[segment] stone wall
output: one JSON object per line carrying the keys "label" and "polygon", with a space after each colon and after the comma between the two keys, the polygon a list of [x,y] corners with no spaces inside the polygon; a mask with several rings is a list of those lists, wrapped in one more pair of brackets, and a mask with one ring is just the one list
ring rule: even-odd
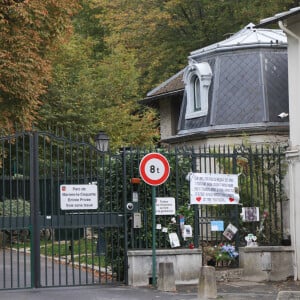
{"label": "stone wall", "polygon": [[293,254],[294,252],[292,247],[282,246],[259,246],[255,247],[243,247],[239,248],[239,258],[240,266],[243,270],[243,279],[253,281],[276,281],[285,280],[288,278],[293,276]]}
{"label": "stone wall", "polygon": [[[202,264],[202,249],[160,249],[156,251],[157,274],[159,271],[158,267],[160,262],[170,262],[174,264],[175,284],[184,284],[197,283],[199,279],[199,271]],[[132,250],[128,252],[128,284],[132,286],[145,286],[149,284],[152,279],[152,250]]]}

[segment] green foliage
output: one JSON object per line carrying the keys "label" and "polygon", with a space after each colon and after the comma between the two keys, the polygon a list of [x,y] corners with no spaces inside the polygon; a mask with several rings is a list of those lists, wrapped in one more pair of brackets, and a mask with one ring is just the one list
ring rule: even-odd
{"label": "green foliage", "polygon": [[95,100],[96,96],[94,92],[94,83],[92,79],[96,76],[92,65],[94,61],[90,60],[92,41],[73,38],[69,44],[61,46],[54,61],[53,74],[53,79],[52,83],[49,87],[47,95],[44,96],[43,103],[39,112],[40,120],[38,123],[39,128],[44,129],[51,127],[63,128],[66,134],[73,132],[89,134],[96,132],[97,115],[95,113]]}
{"label": "green foliage", "polygon": [[[69,259],[73,259],[74,262],[79,262],[83,265],[99,265],[102,267],[106,267],[106,261],[104,256],[99,256],[95,255],[96,249],[96,241],[92,239],[83,239],[79,240],[74,240],[71,244],[71,241],[58,242],[48,245],[47,243],[40,246],[41,255],[42,254],[48,257],[65,257]],[[70,247],[73,247],[71,252]]]}
{"label": "green foliage", "polygon": [[4,216],[19,217],[26,216],[30,216],[30,202],[22,199],[13,199],[11,200],[5,200],[4,202],[0,202],[0,215]]}
{"label": "green foliage", "polygon": [[192,207],[187,203],[179,207],[176,212],[177,216],[184,216],[185,220],[185,224],[193,225],[194,223],[195,212],[194,211]]}
{"label": "green foliage", "polygon": [[120,0],[111,1],[107,0],[94,0],[95,6],[101,8],[99,18],[105,29],[105,41],[114,47],[119,43],[135,52],[138,59],[137,66],[140,70],[139,86],[144,94],[152,87],[164,81],[186,65],[189,52],[219,41],[239,30],[251,22],[257,24],[260,19],[268,17],[297,5],[295,0],[270,0],[266,1],[256,0],[225,0],[221,1],[201,0],[171,0],[165,1],[155,0],[151,1],[141,0],[124,1]]}
{"label": "green foliage", "polygon": [[[87,136],[91,140],[100,129],[106,131],[110,138],[110,146],[112,150],[129,145],[152,145],[158,137],[156,114],[153,109],[141,107],[138,103],[140,97],[138,93],[138,81],[139,73],[135,66],[136,59],[132,51],[128,51],[122,44],[112,48],[105,46],[102,37],[102,28],[100,23],[96,21],[96,13],[102,9],[96,8],[82,0],[83,9],[74,21],[76,31],[69,43],[61,46],[53,57],[53,80],[43,100],[43,104],[39,112],[40,118],[37,126],[44,130],[55,126],[63,129],[66,135],[75,132],[79,135]],[[88,20],[95,21],[94,25],[89,24]]]}
{"label": "green foliage", "polygon": [[[53,126],[63,127],[66,132],[73,131],[92,136],[100,129],[104,129],[110,134],[113,148],[129,145],[152,145],[158,138],[156,116],[152,109],[141,108],[137,103],[150,87],[166,79],[185,65],[188,52],[222,39],[225,34],[234,32],[247,23],[273,14],[294,4],[291,0],[269,0],[268,5],[259,1],[217,1],[199,0],[189,1],[185,0],[153,1],[138,0],[132,1],[83,0],[53,1],[41,1],[34,0],[27,4],[8,1],[0,5],[2,46],[0,92],[2,117],[6,128],[12,127],[13,122],[28,127],[34,122],[43,129]],[[78,2],[81,6],[79,13],[73,17],[74,32],[70,44],[65,44],[66,31],[71,35],[70,17],[79,9]],[[38,122],[35,117],[38,110],[39,116]],[[43,103],[39,111],[40,99]],[[47,95],[41,98],[47,89]]]}
{"label": "green foliage", "polygon": [[40,96],[46,92],[47,85],[51,79],[51,62],[49,54],[51,51],[55,51],[56,44],[63,42],[67,32],[70,32],[70,27],[71,17],[78,9],[77,1],[73,0],[59,1],[61,0],[47,0],[43,1],[35,0],[20,2],[9,0],[7,1],[1,1],[0,8],[0,90],[1,128],[9,132],[16,124],[29,130],[35,120],[38,108],[40,104]]}
{"label": "green foliage", "polygon": [[235,260],[238,256],[238,252],[236,250],[235,246],[230,244],[221,244],[213,246],[208,246],[204,247],[204,254],[207,261],[211,259],[217,263],[222,262],[231,261]]}
{"label": "green foliage", "polygon": [[[98,113],[98,120],[97,124],[98,128],[103,128],[109,134],[111,143],[113,149],[117,149],[124,146],[152,146],[158,137],[157,121],[155,112],[151,109],[147,108],[142,108],[138,103],[139,98],[138,89],[138,80],[139,74],[135,66],[136,59],[134,55],[126,50],[123,46],[119,46],[112,50],[111,54],[103,59],[96,71],[98,75],[97,86],[95,90],[102,100],[97,103]],[[108,114],[111,117],[107,118]]]}
{"label": "green foliage", "polygon": [[16,124],[28,129],[33,125],[45,130],[52,126],[62,127],[67,133],[75,132],[92,137],[98,130],[104,129],[110,134],[113,148],[130,145],[153,145],[158,139],[157,116],[152,109],[141,107],[138,103],[150,88],[165,80],[187,64],[188,52],[221,40],[240,29],[250,22],[256,23],[261,19],[297,5],[296,0],[270,0],[264,1],[234,0],[215,1],[205,0],[182,0],[154,1],[138,0],[127,1],[119,0],[84,0],[46,1],[33,0],[26,2],[7,0],[0,4],[1,29],[0,56],[0,106],[2,118],[1,126],[5,130],[9,130]]}
{"label": "green foliage", "polygon": [[101,23],[96,16],[101,13],[101,7],[94,7],[92,1],[80,0],[79,2],[82,8],[77,15],[73,19],[74,28],[76,35],[80,36],[79,39],[83,40],[85,39],[92,40],[91,49],[94,59],[98,60],[103,58],[103,56],[107,54],[106,47],[104,40],[104,29]]}

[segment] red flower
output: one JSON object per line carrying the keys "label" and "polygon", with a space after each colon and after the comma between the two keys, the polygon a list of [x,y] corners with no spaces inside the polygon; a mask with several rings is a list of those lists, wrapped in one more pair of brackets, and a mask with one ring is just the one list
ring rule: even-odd
{"label": "red flower", "polygon": [[264,211],[263,213],[263,217],[266,218],[268,217],[268,211]]}
{"label": "red flower", "polygon": [[194,249],[194,244],[192,243],[190,243],[189,246],[190,249]]}

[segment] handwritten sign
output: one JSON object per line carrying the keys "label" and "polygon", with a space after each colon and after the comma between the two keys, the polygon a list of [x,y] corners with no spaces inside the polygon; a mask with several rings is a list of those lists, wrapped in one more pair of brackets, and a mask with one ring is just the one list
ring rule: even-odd
{"label": "handwritten sign", "polygon": [[234,174],[221,174],[199,173],[192,173],[190,176],[190,204],[210,205],[219,204],[239,204],[238,181],[238,175]]}
{"label": "handwritten sign", "polygon": [[176,214],[175,203],[175,198],[167,197],[157,197],[156,200],[156,215],[174,215]]}

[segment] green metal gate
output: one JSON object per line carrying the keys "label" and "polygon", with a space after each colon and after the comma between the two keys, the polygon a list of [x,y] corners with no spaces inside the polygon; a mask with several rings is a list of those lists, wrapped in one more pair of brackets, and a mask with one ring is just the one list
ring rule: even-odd
{"label": "green metal gate", "polygon": [[[109,284],[117,282],[126,282],[126,274],[124,254],[126,250],[125,238],[124,205],[122,196],[117,191],[114,195],[109,186],[111,182],[120,182],[119,170],[113,174],[107,166],[112,164],[112,157],[104,153],[99,152],[93,145],[78,140],[74,141],[65,137],[60,137],[44,132],[25,132],[1,138],[0,153],[1,157],[0,166],[1,178],[0,191],[1,195],[0,220],[1,235],[0,270],[0,288],[16,288],[62,286],[97,284]],[[60,185],[79,185],[97,184],[98,194],[98,208],[90,210],[60,210]],[[123,166],[119,163],[118,168]]]}
{"label": "green metal gate", "polygon": [[[261,213],[268,210],[268,217],[263,224],[263,245],[280,245],[284,237],[284,214],[283,203],[286,199],[282,187],[282,179],[285,174],[284,153],[280,147],[259,148],[243,147],[210,147],[195,149],[182,148],[168,149],[132,149],[124,148],[114,153],[104,153],[97,150],[94,145],[81,140],[59,136],[46,132],[30,132],[18,133],[0,138],[0,289],[85,285],[100,284],[128,283],[127,249],[152,249],[152,210],[151,187],[143,182],[139,182],[139,164],[143,156],[151,152],[161,152],[169,161],[171,168],[169,179],[163,185],[156,187],[156,197],[174,197],[176,201],[176,222],[171,222],[171,216],[157,216],[155,221],[168,231],[157,230],[156,239],[156,248],[170,248],[167,232],[177,232],[180,238],[179,215],[184,214],[186,223],[193,226],[194,237],[187,241],[181,240],[181,247],[188,247],[191,242],[197,247],[222,242],[224,238],[221,232],[211,232],[210,227],[211,220],[224,220],[225,226],[230,222],[237,226],[239,230],[233,242],[238,246],[243,242],[239,237],[250,232],[254,232],[260,224],[252,223],[241,223],[239,216],[242,206],[254,206],[259,207]],[[189,206],[189,187],[188,176],[189,172],[240,174],[239,185],[242,205],[236,206]],[[64,185],[91,185],[97,185],[98,197],[98,208],[87,210],[61,210],[60,187]],[[132,210],[127,209],[128,202],[132,203]],[[136,224],[136,217],[140,218]]]}

